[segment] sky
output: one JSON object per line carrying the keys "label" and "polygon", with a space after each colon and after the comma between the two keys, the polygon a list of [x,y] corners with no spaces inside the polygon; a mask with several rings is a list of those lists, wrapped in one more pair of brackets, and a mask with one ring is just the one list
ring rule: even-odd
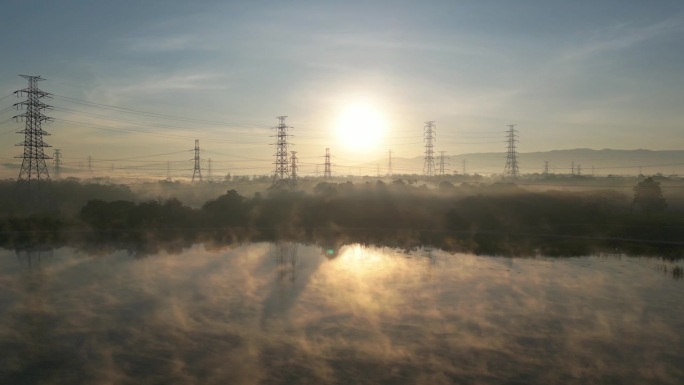
{"label": "sky", "polygon": [[61,149],[65,166],[85,167],[89,155],[96,170],[133,166],[180,174],[192,166],[194,139],[199,139],[204,165],[212,157],[215,173],[272,174],[276,117],[285,114],[302,173],[321,172],[325,148],[330,148],[334,163],[345,167],[386,158],[390,149],[396,157],[421,157],[425,151],[423,133],[425,121],[436,121],[435,153],[455,154],[506,151],[505,126],[514,123],[519,131],[518,151],[531,152],[575,148],[677,150],[684,148],[682,129],[684,118],[684,3],[680,1],[428,1],[273,1],[245,2],[213,1],[69,1],[51,2],[7,0],[0,15],[2,64],[0,68],[0,163],[19,163],[21,135],[14,132],[23,126],[12,121],[13,91],[27,87],[19,74],[42,75],[41,89],[54,94],[48,114],[56,120],[44,127],[51,135],[44,138],[49,145]]}

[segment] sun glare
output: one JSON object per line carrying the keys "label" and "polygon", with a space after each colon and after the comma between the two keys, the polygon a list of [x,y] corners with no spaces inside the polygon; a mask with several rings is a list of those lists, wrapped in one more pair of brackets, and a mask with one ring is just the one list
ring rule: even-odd
{"label": "sun glare", "polygon": [[370,149],[379,145],[386,133],[387,126],[385,121],[377,109],[375,109],[372,105],[359,103],[350,105],[342,110],[337,120],[336,131],[337,140],[347,148],[362,151]]}

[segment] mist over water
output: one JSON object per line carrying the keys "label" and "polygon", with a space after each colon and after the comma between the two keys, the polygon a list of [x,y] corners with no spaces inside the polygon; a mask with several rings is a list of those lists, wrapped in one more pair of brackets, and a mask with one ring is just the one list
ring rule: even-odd
{"label": "mist over water", "polygon": [[578,383],[684,383],[684,340],[684,282],[666,273],[679,263],[624,256],[516,259],[444,253],[438,250],[405,251],[349,245],[335,251],[293,243],[255,243],[232,248],[208,249],[199,244],[178,254],[160,254],[138,259],[123,251],[95,257],[65,247],[39,256],[0,249],[0,384],[73,383],[131,384],[157,383],[172,384],[325,384]]}

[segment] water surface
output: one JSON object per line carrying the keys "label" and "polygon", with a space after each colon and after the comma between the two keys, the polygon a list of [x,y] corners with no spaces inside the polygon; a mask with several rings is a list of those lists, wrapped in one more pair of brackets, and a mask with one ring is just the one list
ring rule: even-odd
{"label": "water surface", "polygon": [[66,248],[40,254],[0,250],[0,383],[5,384],[385,384],[415,384],[684,383],[684,281],[669,273],[680,264],[657,259],[613,256],[554,259],[541,257],[524,259],[488,257],[420,250],[412,252],[350,245],[338,250],[324,250],[314,246],[264,243],[208,250],[200,244],[179,254],[137,258],[123,251],[95,257]]}

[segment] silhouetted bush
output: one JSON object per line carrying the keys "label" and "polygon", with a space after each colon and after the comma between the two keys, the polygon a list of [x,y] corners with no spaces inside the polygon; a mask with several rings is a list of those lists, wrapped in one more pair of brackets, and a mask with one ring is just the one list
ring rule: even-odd
{"label": "silhouetted bush", "polygon": [[[407,248],[426,243],[449,250],[487,254],[528,254],[577,255],[607,248],[623,247],[644,252],[681,246],[681,230],[684,226],[684,219],[676,214],[638,215],[628,212],[627,195],[608,190],[577,192],[556,191],[530,192],[510,183],[454,185],[444,181],[435,189],[397,180],[389,184],[369,182],[359,184],[324,182],[313,187],[314,194],[272,189],[265,198],[259,193],[248,199],[233,189],[197,208],[191,208],[177,199],[135,201],[115,198],[128,192],[115,186],[78,188],[69,182],[62,185],[63,191],[90,192],[108,198],[88,200],[74,216],[0,216],[0,243],[4,245],[40,239],[46,241],[75,241],[79,236],[91,242],[115,242],[119,244],[142,244],[152,239],[179,247],[207,237],[217,242],[285,238],[310,242],[321,236],[327,239],[339,238],[371,244],[386,244]],[[67,225],[72,232],[65,236]]]}

